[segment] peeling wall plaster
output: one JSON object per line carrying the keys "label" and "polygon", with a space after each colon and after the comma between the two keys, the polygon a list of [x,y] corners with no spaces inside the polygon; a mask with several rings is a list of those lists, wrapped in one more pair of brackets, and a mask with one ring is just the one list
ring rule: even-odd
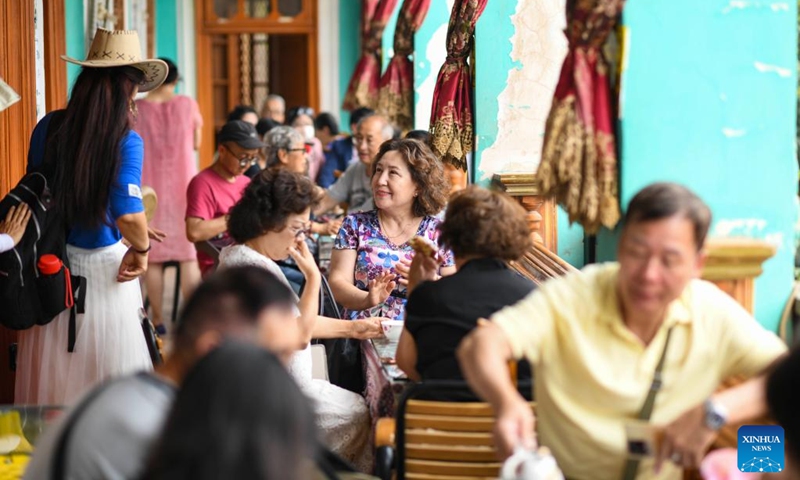
{"label": "peeling wall plaster", "polygon": [[[476,91],[477,115],[485,115],[487,103],[496,101],[498,106],[496,118],[497,130],[496,138],[486,138],[489,144],[481,151],[482,145],[477,145],[480,152],[477,181],[484,182],[490,180],[492,174],[502,171],[533,172],[539,164],[545,125],[563,59],[566,54],[567,44],[563,31],[565,27],[564,0],[520,0],[512,17],[513,35],[507,40],[501,37],[487,39],[478,32],[478,48],[497,49],[492,43],[507,41],[511,43],[510,57],[513,67],[507,71],[504,88],[496,99],[481,97],[480,91]],[[479,55],[477,65],[478,72],[488,70],[491,75],[502,76],[504,71],[492,68],[490,55]],[[489,31],[497,31],[497,25],[492,25]]]}
{"label": "peeling wall plaster", "polygon": [[741,219],[721,219],[716,222],[712,230],[711,236],[731,237],[734,236],[741,236],[753,238],[758,238],[762,237],[767,226],[767,221],[759,218],[745,218]]}
{"label": "peeling wall plaster", "polygon": [[789,11],[789,4],[785,2],[764,1],[756,0],[732,0],[722,9],[722,13],[727,14],[737,10],[744,10],[754,8],[768,8],[775,12],[784,11]]}

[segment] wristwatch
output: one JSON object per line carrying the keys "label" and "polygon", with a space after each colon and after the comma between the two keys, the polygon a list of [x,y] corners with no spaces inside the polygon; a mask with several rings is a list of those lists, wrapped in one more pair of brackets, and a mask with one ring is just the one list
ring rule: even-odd
{"label": "wristwatch", "polygon": [[706,427],[714,431],[719,431],[727,422],[728,414],[725,408],[712,400],[709,399],[704,402],[704,410],[705,414],[704,421]]}

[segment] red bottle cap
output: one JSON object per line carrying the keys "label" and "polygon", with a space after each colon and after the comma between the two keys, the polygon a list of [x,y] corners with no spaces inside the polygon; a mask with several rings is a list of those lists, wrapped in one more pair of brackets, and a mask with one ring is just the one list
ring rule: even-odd
{"label": "red bottle cap", "polygon": [[50,275],[58,273],[61,269],[63,264],[61,260],[56,256],[52,254],[46,254],[41,256],[38,262],[38,268],[41,273],[45,275]]}

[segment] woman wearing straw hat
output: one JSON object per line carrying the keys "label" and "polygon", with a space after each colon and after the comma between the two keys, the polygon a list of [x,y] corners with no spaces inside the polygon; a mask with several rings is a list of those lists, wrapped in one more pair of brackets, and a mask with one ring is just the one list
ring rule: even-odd
{"label": "woman wearing straw hat", "polygon": [[[142,299],[137,279],[146,271],[150,244],[141,191],[143,144],[141,137],[131,129],[136,118],[134,98],[137,92],[148,91],[162,84],[168,69],[164,61],[141,58],[138,36],[135,31],[110,31],[98,28],[85,62],[63,56],[63,60],[83,66],[64,111],[43,117],[32,134],[28,167],[38,166],[44,159],[45,145],[55,161],[54,197],[70,229],[67,240],[67,252],[73,273],[87,278],[85,314],[78,314],[74,351],[67,352],[69,312],[64,312],[51,323],[20,332],[15,394],[15,403],[68,405],[91,387],[105,378],[153,366],[142,333],[139,315]],[[122,244],[123,237],[130,246]]]}

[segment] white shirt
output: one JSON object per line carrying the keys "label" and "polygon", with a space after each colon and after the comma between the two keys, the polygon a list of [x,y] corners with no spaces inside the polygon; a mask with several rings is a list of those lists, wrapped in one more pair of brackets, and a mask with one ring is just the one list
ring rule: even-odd
{"label": "white shirt", "polygon": [[2,253],[11,250],[14,246],[14,242],[11,236],[7,234],[0,234],[0,253]]}
{"label": "white shirt", "polygon": [[[124,480],[138,477],[144,467],[152,445],[159,435],[176,393],[175,387],[150,373],[140,373],[113,380],[111,385],[96,387],[105,389],[99,396],[92,399],[73,427],[68,438],[65,478],[69,480]],[[85,398],[63,416],[57,423],[49,427],[37,444],[32,458],[25,471],[24,480],[50,480],[52,465],[64,426],[75,410],[87,399]]]}

